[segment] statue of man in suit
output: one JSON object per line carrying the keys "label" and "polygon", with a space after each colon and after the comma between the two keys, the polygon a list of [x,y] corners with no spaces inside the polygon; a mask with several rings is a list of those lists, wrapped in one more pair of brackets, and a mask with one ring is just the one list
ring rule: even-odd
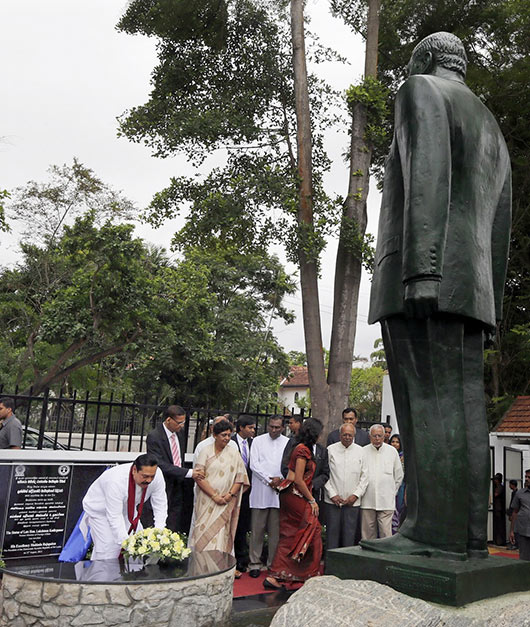
{"label": "statue of man in suit", "polygon": [[404,449],[407,493],[407,517],[397,535],[390,538],[361,542],[363,548],[390,553],[427,555],[457,559],[487,556],[486,535],[490,463],[483,383],[483,348],[485,335],[493,333],[501,315],[509,245],[511,217],[511,169],[506,143],[491,113],[465,84],[467,58],[460,38],[441,31],[424,38],[414,49],[409,65],[409,77],[398,91],[395,106],[395,133],[386,165],[369,319],[370,324],[380,320],[394,401]]}

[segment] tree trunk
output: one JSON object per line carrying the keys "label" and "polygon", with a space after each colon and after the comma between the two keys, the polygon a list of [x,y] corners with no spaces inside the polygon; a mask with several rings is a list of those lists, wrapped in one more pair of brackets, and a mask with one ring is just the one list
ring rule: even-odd
{"label": "tree trunk", "polygon": [[329,419],[328,406],[328,388],[326,380],[322,342],[318,286],[318,272],[316,254],[307,249],[307,235],[313,231],[312,162],[312,140],[305,50],[303,0],[291,0],[291,30],[292,38],[296,117],[297,123],[297,159],[299,183],[298,220],[300,231],[299,264],[305,341],[313,415],[321,419],[326,427]]}
{"label": "tree trunk", "polygon": [[[355,227],[355,239],[361,240],[365,234],[367,222],[366,204],[369,188],[369,170],[372,151],[365,138],[367,119],[367,110],[363,104],[355,103],[352,117],[350,159],[350,169],[348,193],[343,210],[343,217],[336,261],[333,315],[328,376],[330,428],[338,426],[341,421],[341,412],[346,407],[348,399],[355,338],[359,291],[362,271],[362,253],[352,240],[352,227]],[[377,58],[380,0],[370,0],[368,13],[365,67],[365,77],[377,75]]]}

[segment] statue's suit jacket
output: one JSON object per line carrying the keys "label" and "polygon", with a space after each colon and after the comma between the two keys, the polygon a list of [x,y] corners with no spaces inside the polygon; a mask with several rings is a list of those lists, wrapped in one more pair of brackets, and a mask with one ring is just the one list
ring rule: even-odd
{"label": "statue's suit jacket", "polygon": [[502,313],[502,299],[507,264],[511,217],[511,177],[509,155],[499,128],[491,113],[464,83],[430,75],[413,75],[402,85],[396,97],[394,138],[387,158],[369,316],[369,324],[404,312],[404,287],[409,282],[428,279],[440,281],[438,311],[476,319],[492,329]]}

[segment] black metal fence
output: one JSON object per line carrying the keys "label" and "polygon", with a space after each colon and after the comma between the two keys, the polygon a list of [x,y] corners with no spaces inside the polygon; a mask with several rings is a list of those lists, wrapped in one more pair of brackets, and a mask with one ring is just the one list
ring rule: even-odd
{"label": "black metal fence", "polygon": [[[24,448],[57,448],[111,451],[145,451],[145,437],[162,418],[163,411],[169,403],[161,404],[157,398],[128,401],[123,396],[117,399],[113,393],[107,399],[100,393],[80,393],[76,391],[67,395],[61,391],[58,395],[48,388],[42,394],[20,394],[17,388],[14,393],[6,391],[0,385],[0,396],[15,399],[16,413],[24,428]],[[185,407],[188,418],[186,425],[186,442],[193,435],[193,448],[203,438],[208,429],[209,421],[219,415],[229,413],[236,419],[242,409],[215,407],[189,407]],[[304,415],[304,410],[280,408],[272,404],[245,410],[245,414],[255,418],[258,435],[264,432],[267,418],[273,414],[279,414],[287,418],[294,413]]]}

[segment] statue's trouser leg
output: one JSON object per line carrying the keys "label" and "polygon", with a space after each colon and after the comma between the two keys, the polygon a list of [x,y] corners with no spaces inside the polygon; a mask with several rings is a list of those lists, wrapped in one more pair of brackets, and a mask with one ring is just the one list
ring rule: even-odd
{"label": "statue's trouser leg", "polygon": [[464,367],[465,393],[465,405],[469,474],[469,496],[468,543],[468,549],[486,550],[487,534],[488,500],[491,470],[489,440],[485,403],[483,371],[484,358],[483,353],[484,338],[482,329],[475,324],[466,324],[464,341],[465,355]]}
{"label": "statue's trouser leg", "polygon": [[[402,535],[416,541],[448,551],[465,553],[467,546],[470,504],[478,511],[481,497],[469,494],[476,488],[472,483],[482,472],[484,461],[481,456],[477,464],[468,462],[468,438],[470,442],[469,451],[476,451],[473,443],[474,435],[483,414],[484,398],[479,399],[479,387],[482,383],[482,368],[477,374],[478,354],[482,355],[482,347],[478,348],[480,332],[466,335],[464,319],[439,316],[423,320],[410,320],[398,316],[382,322],[383,336],[395,406],[404,448],[407,492],[407,518],[399,531]],[[477,521],[475,526],[480,527],[482,521]]]}

